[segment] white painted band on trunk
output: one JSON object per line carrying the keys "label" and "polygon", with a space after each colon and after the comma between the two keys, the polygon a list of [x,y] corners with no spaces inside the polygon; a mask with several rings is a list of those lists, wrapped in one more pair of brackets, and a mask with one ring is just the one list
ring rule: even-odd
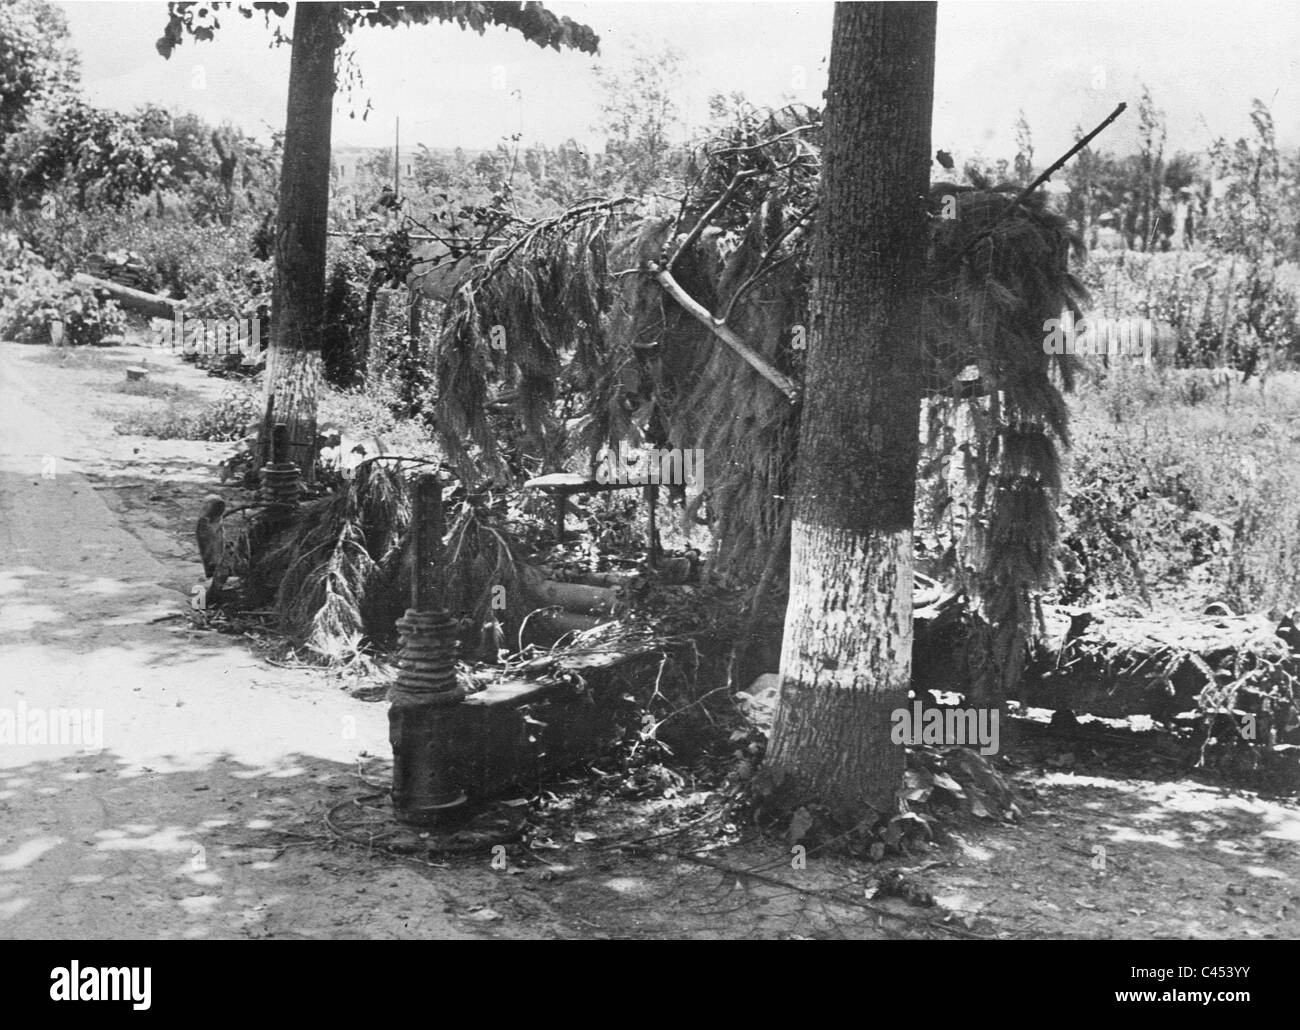
{"label": "white painted band on trunk", "polygon": [[912,643],[913,543],[911,529],[885,534],[865,534],[793,520],[791,535],[791,576],[781,666],[783,681],[789,685],[821,685],[864,690],[896,690],[909,681]]}

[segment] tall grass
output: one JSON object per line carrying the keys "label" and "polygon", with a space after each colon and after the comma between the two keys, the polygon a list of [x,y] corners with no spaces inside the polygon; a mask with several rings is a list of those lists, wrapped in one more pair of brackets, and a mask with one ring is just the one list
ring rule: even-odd
{"label": "tall grass", "polygon": [[1294,264],[1211,251],[1091,252],[1078,274],[1091,295],[1093,316],[1150,318],[1171,333],[1172,353],[1163,356],[1182,367],[1229,365],[1238,369],[1295,368],[1300,361],[1300,271]]}
{"label": "tall grass", "polygon": [[1200,369],[1164,370],[1127,366],[1086,383],[1074,400],[1075,446],[1066,488],[1066,538],[1080,521],[1128,520],[1111,541],[1117,553],[1128,547],[1132,555],[1115,558],[1113,580],[1123,586],[1123,564],[1136,557],[1146,575],[1176,583],[1194,565],[1205,565],[1210,574],[1206,586],[1240,610],[1300,607],[1300,378],[1300,373],[1282,373],[1243,384],[1239,375]]}

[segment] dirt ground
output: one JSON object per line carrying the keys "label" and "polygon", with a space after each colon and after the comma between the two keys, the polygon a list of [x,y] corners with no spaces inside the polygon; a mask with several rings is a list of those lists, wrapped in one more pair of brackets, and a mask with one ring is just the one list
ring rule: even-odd
{"label": "dirt ground", "polygon": [[[0,744],[0,935],[9,938],[984,938],[1293,938],[1300,934],[1300,805],[1197,776],[1158,758],[1104,750],[1020,749],[999,758],[1031,802],[1019,825],[976,821],[953,830],[953,840],[904,862],[858,863],[809,855],[804,869],[781,843],[723,823],[717,796],[686,784],[668,791],[593,791],[599,771],[556,782],[530,799],[534,830],[525,844],[435,861],[341,841],[325,827],[325,813],[381,805],[389,752],[385,703],[358,699],[356,681],[274,664],[248,639],[194,628],[186,614],[187,594],[201,576],[192,530],[202,496],[222,489],[212,468],[229,446],[120,436],[113,431],[114,413],[161,402],[116,391],[142,348],[103,348],[62,355],[47,348],[0,344],[0,709],[20,713],[65,708],[102,711],[102,751],[31,741]],[[167,354],[148,352],[150,378],[215,397],[224,385]],[[935,898],[935,906],[910,904],[879,887],[890,868]]]}

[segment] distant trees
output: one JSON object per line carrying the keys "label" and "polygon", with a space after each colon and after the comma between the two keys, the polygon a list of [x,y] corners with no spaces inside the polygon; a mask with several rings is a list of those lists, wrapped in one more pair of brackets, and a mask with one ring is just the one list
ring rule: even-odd
{"label": "distant trees", "polygon": [[[491,150],[475,152],[435,150],[421,143],[413,144],[409,157],[414,188],[403,191],[403,211],[419,223],[441,222],[444,229],[462,208],[494,206],[523,218],[544,217],[595,195],[642,194],[669,186],[674,177],[680,178],[686,162],[688,128],[678,99],[681,89],[682,55],[669,47],[655,49],[641,42],[633,47],[630,58],[618,66],[600,65],[594,70],[601,93],[601,118],[592,131],[604,141],[594,152],[573,138],[556,145],[528,142],[517,136],[503,139]],[[393,182],[392,150],[384,147],[362,163],[365,186],[354,190],[360,214],[372,208],[384,184]],[[748,108],[743,98],[734,93],[728,102]]]}
{"label": "distant trees", "polygon": [[1139,250],[1166,249],[1176,229],[1171,216],[1183,206],[1196,222],[1195,240],[1238,253],[1252,254],[1265,246],[1282,257],[1300,258],[1300,153],[1285,154],[1278,148],[1270,110],[1257,99],[1250,114],[1254,134],[1231,141],[1221,136],[1202,154],[1178,152],[1166,157],[1164,119],[1145,89],[1139,111],[1139,151],[1122,157],[1085,148],[1064,171],[1070,191],[1066,214],[1088,235],[1101,216],[1110,214],[1113,227],[1124,235],[1126,244]]}
{"label": "distant trees", "polygon": [[[321,353],[325,311],[326,236],[328,223],[333,102],[338,85],[352,86],[357,71],[343,48],[350,33],[360,29],[449,23],[482,35],[490,25],[516,31],[538,46],[596,53],[599,39],[590,28],[549,12],[541,3],[481,2],[396,2],[392,3],[299,3],[294,9],[285,139],[274,245],[275,272],[265,393],[266,411],[259,443],[259,464],[270,457],[270,428],[278,422],[288,425],[289,453],[284,459],[298,464],[310,478],[315,474],[317,398],[322,375]],[[187,39],[211,40],[220,25],[218,16],[231,8],[250,19],[259,11],[282,20],[290,13],[288,3],[229,4],[174,2],[168,4],[168,20],[155,48],[166,59]]]}
{"label": "distant trees", "polygon": [[1209,202],[1207,228],[1217,244],[1228,250],[1254,257],[1267,253],[1278,258],[1300,259],[1300,153],[1283,154],[1278,147],[1273,119],[1269,108],[1256,98],[1250,116],[1254,135],[1230,142],[1221,136],[1210,149],[1208,166],[1221,187]]}
{"label": "distant trees", "polygon": [[198,223],[229,223],[238,210],[261,214],[271,208],[278,169],[278,147],[253,139],[230,125],[214,127],[195,114],[175,114],[157,105],[148,105],[131,114],[98,108],[78,97],[64,97],[56,103],[40,105],[19,129],[9,136],[0,158],[5,186],[11,203],[34,208],[51,194],[80,210],[120,209],[136,199],[160,192],[172,193]]}
{"label": "distant trees", "polygon": [[96,207],[121,208],[124,204],[159,187],[171,172],[176,143],[164,137],[148,137],[135,117],[94,107],[81,99],[71,99],[36,112],[23,127],[6,141],[5,158],[9,194],[15,202],[33,205],[59,187],[63,199],[82,209]]}
{"label": "distant trees", "polygon": [[1027,186],[1034,180],[1034,149],[1031,130],[1024,111],[1020,110],[1015,129],[1016,153],[1012,165],[1016,183],[1021,186]]}
{"label": "distant trees", "polygon": [[278,159],[274,142],[268,145],[255,140],[231,126],[213,127],[198,116],[148,104],[131,113],[98,108],[80,96],[79,61],[70,46],[64,13],[42,0],[13,0],[0,5],[0,210],[48,205],[51,197],[78,210],[120,209],[136,199],[165,190],[181,196],[189,213],[198,221],[228,224],[237,209],[266,210],[274,187]]}
{"label": "distant trees", "polygon": [[1139,108],[1139,148],[1134,186],[1130,194],[1130,211],[1133,216],[1132,228],[1125,227],[1139,243],[1138,250],[1155,249],[1162,197],[1166,132],[1164,112],[1156,108],[1149,89],[1144,86]]}
{"label": "distant trees", "polygon": [[668,45],[655,50],[640,42],[632,48],[630,60],[622,65],[602,65],[595,70],[601,92],[601,122],[595,129],[605,134],[606,163],[600,180],[606,189],[638,194],[648,192],[668,176],[680,173],[687,154],[680,141],[685,127],[680,101],[683,55]]}
{"label": "distant trees", "polygon": [[[511,137],[489,150],[468,152],[461,148],[436,150],[423,143],[415,143],[409,152],[403,147],[402,163],[411,167],[410,175],[403,174],[400,212],[410,217],[415,229],[449,230],[467,217],[460,212],[491,207],[509,216],[531,219],[555,214],[581,200],[604,192],[596,174],[600,165],[583,145],[572,139],[555,146],[540,144],[525,145]],[[372,213],[385,187],[393,187],[393,160],[391,148],[382,148],[360,161],[355,181],[336,180],[335,189],[353,195],[360,218]]]}
{"label": "distant trees", "polygon": [[[73,94],[79,82],[79,63],[75,54],[67,47],[68,30],[64,13],[43,0],[7,0],[0,8],[0,155],[8,148],[10,139],[40,103]],[[0,173],[0,211],[11,210],[13,199],[9,191],[9,176]]]}

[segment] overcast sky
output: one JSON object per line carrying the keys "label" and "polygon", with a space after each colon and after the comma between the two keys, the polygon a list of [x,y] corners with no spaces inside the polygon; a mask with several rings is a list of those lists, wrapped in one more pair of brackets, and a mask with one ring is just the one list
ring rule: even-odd
{"label": "overcast sky", "polygon": [[[1133,108],[1105,137],[1103,146],[1126,151],[1132,144],[1142,83],[1168,115],[1170,149],[1199,149],[1221,134],[1233,138],[1248,131],[1247,112],[1255,96],[1271,105],[1282,142],[1300,145],[1300,5],[1293,0],[1204,3],[1151,2],[964,2],[940,5],[933,142],[964,157],[979,151],[991,158],[1014,153],[1012,127],[1021,108],[1030,122],[1040,167],[1068,147],[1075,124],[1090,128],[1123,99]],[[603,37],[600,58],[540,49],[513,33],[491,29],[482,37],[446,26],[359,30],[352,38],[365,82],[362,96],[336,104],[334,144],[391,145],[395,117],[401,117],[403,139],[438,146],[486,147],[521,129],[527,142],[557,143],[572,137],[590,145],[598,112],[592,61],[621,62],[636,36],[652,47],[670,43],[687,59],[682,102],[701,121],[710,92],[739,90],[759,105],[794,100],[821,105],[833,7],[828,3],[553,3],[551,9],[591,25]],[[270,34],[259,16],[250,21],[227,12],[216,43],[186,43],[166,62],[153,49],[167,18],[165,3],[84,0],[65,4],[74,44],[82,55],[84,84],[93,102],[126,110],[147,101],[236,123],[260,135],[283,124],[288,74],[288,48],[268,48]],[[366,122],[359,117],[366,98],[374,105]]]}

